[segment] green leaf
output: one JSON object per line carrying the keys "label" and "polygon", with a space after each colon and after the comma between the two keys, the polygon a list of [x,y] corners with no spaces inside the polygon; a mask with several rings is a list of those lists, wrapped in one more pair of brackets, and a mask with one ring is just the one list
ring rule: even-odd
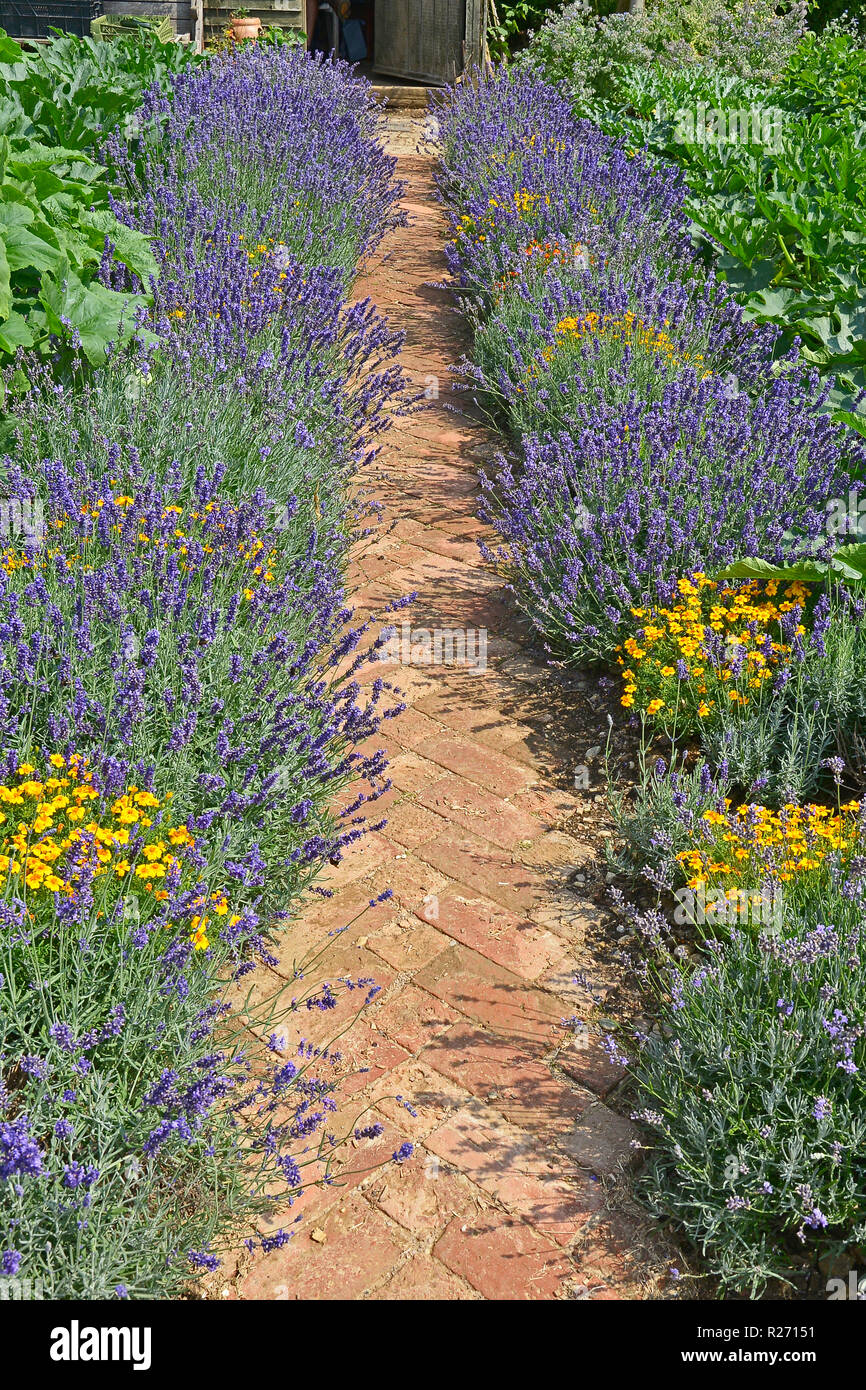
{"label": "green leaf", "polygon": [[735,562],[717,574],[717,578],[771,579],[776,578],[813,581],[825,578],[829,567],[827,563],[823,562],[800,560],[787,565],[775,565],[758,557],[751,557]]}
{"label": "green leaf", "polygon": [[866,543],[853,543],[839,547],[832,558],[831,565],[834,570],[838,570],[845,578],[853,579],[859,582],[866,580]]}
{"label": "green leaf", "polygon": [[150,278],[158,275],[159,267],[151,248],[151,239],[142,233],[121,223],[111,212],[98,210],[88,214],[81,222],[82,228],[89,226],[99,232],[98,248],[101,252],[103,239],[107,235],[114,249],[114,258],[126,266],[139,277],[143,285],[149,288]]}
{"label": "green leaf", "polygon": [[10,266],[3,240],[0,237],[0,320],[5,320],[9,317],[12,306],[10,271]]}
{"label": "green leaf", "polygon": [[0,349],[12,355],[20,347],[33,347],[34,338],[25,318],[14,309],[4,323],[0,324]]}
{"label": "green leaf", "polygon": [[80,337],[82,351],[93,366],[104,362],[106,349],[110,343],[128,340],[134,330],[136,310],[146,302],[142,296],[119,293],[108,289],[95,281],[87,284],[64,262],[61,273],[56,280],[43,271],[39,299],[45,310],[49,331],[63,338],[68,338],[70,325]]}
{"label": "green leaf", "polygon": [[825,580],[830,572],[850,584],[866,584],[866,543],[852,543],[838,547],[828,562],[799,559],[785,565],[774,565],[758,557],[750,557],[733,563],[718,574],[717,578],[744,578],[798,580],[812,582]]}
{"label": "green leaf", "polygon": [[9,64],[19,63],[23,58],[23,51],[19,44],[12,38],[4,32],[0,30],[0,63]]}
{"label": "green leaf", "polygon": [[[4,245],[9,269],[13,271],[27,267],[39,270],[54,270],[61,266],[63,257],[49,228],[43,224],[27,224],[23,217],[12,221],[6,221],[3,215],[5,207],[0,203],[0,244]],[[37,229],[42,232],[43,226],[46,236],[39,235]],[[26,214],[27,208],[21,208],[19,213]]]}

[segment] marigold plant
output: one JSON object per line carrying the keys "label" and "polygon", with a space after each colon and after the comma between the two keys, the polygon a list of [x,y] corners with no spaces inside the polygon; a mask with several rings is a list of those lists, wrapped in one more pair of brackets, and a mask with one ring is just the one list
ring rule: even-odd
{"label": "marigold plant", "polygon": [[677,581],[678,597],[668,607],[631,609],[632,616],[644,624],[618,648],[616,657],[623,681],[622,706],[649,717],[671,734],[692,734],[707,721],[717,720],[723,706],[745,707],[757,701],[774,675],[790,658],[792,640],[804,636],[806,627],[799,620],[809,599],[809,587],[796,581],[783,586],[778,581],[718,584],[699,571]]}
{"label": "marigold plant", "polygon": [[510,268],[505,276],[495,282],[499,297],[530,274],[545,274],[553,267],[583,271],[596,264],[598,258],[592,252],[588,243],[578,240],[539,240],[534,238],[517,252],[515,265]]}
{"label": "marigold plant", "polygon": [[120,540],[134,552],[178,557],[180,573],[197,575],[206,556],[220,556],[223,583],[235,577],[237,569],[249,575],[244,597],[251,599],[254,586],[273,582],[277,568],[282,572],[279,550],[271,544],[265,552],[265,540],[253,531],[237,539],[238,508],[220,497],[186,507],[170,504],[144,518],[141,499],[120,491],[117,495],[98,498],[81,506],[79,516],[72,518],[67,511],[51,520],[48,530],[57,543],[40,546],[10,546],[0,552],[0,569],[11,576],[22,570],[27,575],[49,571],[77,569],[88,574],[105,561],[110,545]]}
{"label": "marigold plant", "polygon": [[[113,915],[120,902],[123,916],[146,917],[148,895],[154,903],[166,901],[183,880],[184,850],[196,844],[187,824],[173,824],[169,814],[171,791],[162,800],[151,791],[131,783],[120,795],[106,798],[95,784],[86,759],[75,754],[67,758],[55,752],[47,758],[48,770],[41,774],[33,763],[23,762],[0,786],[0,888],[31,910],[44,907],[53,914],[52,894],[72,900],[84,893],[97,892],[101,912]],[[227,916],[230,904],[221,891],[194,896],[185,915],[191,928],[190,939],[197,950],[208,948],[208,912],[218,919]],[[242,920],[234,915],[230,926]]]}
{"label": "marigold plant", "polygon": [[[675,856],[687,878],[687,887],[708,901],[707,916],[718,905],[747,917],[750,908],[763,901],[767,888],[776,885],[792,885],[795,890],[804,889],[812,895],[827,880],[830,869],[846,867],[862,846],[862,806],[856,801],[842,804],[836,809],[813,803],[804,805],[786,804],[778,812],[757,804],[742,804],[732,811],[730,799],[726,799],[724,811],[710,808],[702,814],[702,840]],[[724,893],[724,903],[719,896],[718,889]]]}
{"label": "marigold plant", "polygon": [[550,361],[560,346],[568,348],[579,344],[613,342],[624,344],[654,354],[664,364],[674,367],[692,366],[702,380],[712,374],[705,366],[704,354],[690,354],[677,349],[673,340],[666,330],[671,327],[671,320],[665,319],[661,327],[655,326],[629,310],[620,316],[590,312],[583,316],[565,316],[556,323],[557,346],[544,349],[542,355],[546,361]]}

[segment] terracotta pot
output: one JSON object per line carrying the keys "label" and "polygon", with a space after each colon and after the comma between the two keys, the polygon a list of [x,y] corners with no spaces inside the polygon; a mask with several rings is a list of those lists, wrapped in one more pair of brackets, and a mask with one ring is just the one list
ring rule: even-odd
{"label": "terracotta pot", "polygon": [[230,20],[233,39],[239,41],[258,38],[262,28],[261,19],[252,16],[240,17],[234,16]]}

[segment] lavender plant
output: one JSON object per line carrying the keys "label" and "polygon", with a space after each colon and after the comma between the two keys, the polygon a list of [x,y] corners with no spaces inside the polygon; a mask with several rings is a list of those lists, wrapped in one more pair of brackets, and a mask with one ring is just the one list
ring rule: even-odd
{"label": "lavender plant", "polygon": [[[572,664],[609,661],[623,641],[631,663],[661,664],[639,639],[659,609],[669,609],[689,576],[711,579],[738,555],[828,558],[827,506],[866,465],[861,440],[826,414],[832,386],[804,367],[796,341],[782,354],[775,332],[751,331],[726,291],[702,272],[683,234],[683,185],[566,112],[562,92],[529,71],[486,76],[451,92],[441,118],[444,198],[452,204],[452,281],[475,330],[474,360],[464,370],[512,434],[507,453],[483,480],[482,513],[502,539],[485,551],[510,577],[518,600],[556,660]],[[615,790],[612,804],[622,840],[611,862],[657,893],[657,906],[643,915],[620,899],[645,947],[639,973],[652,992],[662,1031],[637,1041],[632,1067],[651,1154],[643,1187],[658,1214],[677,1223],[727,1288],[759,1293],[770,1280],[804,1280],[822,1256],[856,1253],[864,1238],[861,953],[863,804],[840,802],[861,779],[862,715],[858,684],[863,606],[840,593],[817,594],[783,617],[770,675],[727,707],[693,701],[698,723],[657,758],[651,722],[643,731],[640,780],[633,799]],[[775,63],[802,18],[793,12],[784,23],[753,24],[743,38],[757,66]],[[716,6],[707,43],[738,71],[731,26]],[[671,685],[690,679],[692,653],[657,674]],[[724,622],[717,616],[706,642],[722,664]],[[675,927],[704,938],[704,952],[690,956]],[[728,656],[733,690],[743,663],[743,651]],[[648,721],[673,696],[646,702]],[[806,794],[820,794],[828,804],[795,805]],[[541,41],[557,46],[552,27]]]}
{"label": "lavender plant", "polygon": [[333,856],[357,835],[349,816],[344,833],[330,831],[318,807],[354,773],[376,784],[381,775],[381,757],[357,757],[350,749],[375,732],[382,685],[376,682],[367,700],[351,680],[337,686],[331,674],[357,644],[361,633],[349,627],[337,551],[316,555],[314,536],[296,558],[286,549],[260,494],[239,506],[229,505],[200,474],[189,506],[177,505],[183,490],[139,483],[138,495],[123,492],[120,478],[82,488],[56,464],[46,469],[47,528],[51,541],[43,550],[6,552],[0,599],[6,644],[0,657],[4,743],[28,757],[33,748],[88,755],[105,777],[109,793],[130,762],[148,789],[159,769],[162,787],[195,831],[214,828],[238,885],[254,883],[256,896],[286,907],[311,863]]}
{"label": "lavender plant", "polygon": [[[41,767],[7,761],[1,799],[17,806],[26,845],[19,875],[6,854],[0,940],[4,1004],[0,1014],[0,1162],[3,1274],[41,1280],[46,1298],[152,1297],[172,1293],[191,1273],[215,1269],[227,1246],[224,1232],[229,1216],[265,1233],[250,1244],[273,1249],[292,1235],[276,1219],[315,1167],[317,1178],[346,1136],[334,1131],[334,1075],[340,1052],[304,1047],[280,1057],[280,1044],[255,1046],[256,1034],[228,1023],[227,988],[268,955],[254,911],[220,915],[223,896],[210,890],[222,880],[207,852],[220,849],[218,841],[182,839],[171,803],[133,788],[106,798],[84,765],[53,756]],[[334,991],[292,982],[275,991],[270,1014],[280,1024],[334,1007]],[[171,838],[173,862],[157,893],[145,891],[165,861],[148,854]],[[60,850],[40,885],[34,868],[49,851]],[[83,804],[90,817],[75,838],[73,812]],[[347,982],[359,988],[359,1011],[372,996],[369,982]],[[45,833],[38,807],[53,804],[53,823]]]}
{"label": "lavender plant", "polygon": [[691,571],[722,569],[733,553],[787,554],[795,528],[819,546],[829,543],[823,532],[826,498],[834,495],[861,448],[846,431],[820,412],[821,393],[813,376],[792,372],[774,379],[757,405],[744,392],[732,398],[722,378],[704,378],[688,367],[652,402],[633,395],[624,404],[607,402],[591,391],[569,422],[569,433],[526,438],[519,464],[504,460],[495,476],[484,481],[484,511],[504,536],[496,556],[511,569],[518,598],[554,651],[569,662],[606,659],[634,622],[629,610],[672,600],[678,577]]}
{"label": "lavender plant", "polygon": [[866,1233],[866,1208],[863,1201],[864,1099],[862,876],[851,899],[837,892],[824,900],[822,917],[806,929],[758,934],[736,931],[728,941],[711,943],[699,964],[655,964],[645,969],[659,1009],[661,1033],[635,1038],[631,1067],[639,1090],[635,1117],[648,1128],[647,1168],[639,1186],[658,1216],[676,1223],[724,1288],[757,1296],[771,1283],[820,1290],[827,1275],[819,1275],[818,1260],[846,1256],[853,1268]]}
{"label": "lavender plant", "polygon": [[498,73],[455,91],[443,115],[443,193],[456,204],[451,266],[476,328],[475,362],[469,372],[518,437],[516,456],[485,481],[484,513],[505,539],[496,556],[510,571],[519,600],[556,655],[572,662],[609,657],[629,609],[663,596],[687,570],[721,568],[732,546],[754,553],[786,553],[794,531],[816,541],[833,486],[863,467],[863,450],[850,433],[823,418],[828,392],[798,364],[795,351],[777,359],[774,330],[752,330],[725,290],[699,271],[683,236],[682,188],[571,115],[561,94],[531,73]]}
{"label": "lavender plant", "polygon": [[782,365],[774,362],[775,331],[747,325],[721,285],[660,277],[649,259],[626,274],[605,269],[598,274],[590,264],[581,269],[549,270],[541,284],[521,280],[478,328],[475,336],[473,368],[467,370],[515,435],[567,429],[590,400],[624,406],[629,399],[658,400],[665,387],[690,367],[701,381],[711,375],[723,379],[725,389],[755,395]]}
{"label": "lavender plant", "polygon": [[[356,471],[373,456],[401,375],[391,366],[397,343],[367,305],[344,306],[349,269],[390,223],[397,191],[376,137],[368,89],[341,66],[255,51],[199,69],[167,105],[155,96],[144,105],[142,170],[115,139],[111,155],[128,178],[123,219],[158,236],[154,311],[93,377],[54,380],[35,368],[4,465],[6,487],[41,523],[6,548],[0,567],[3,802],[16,810],[0,822],[0,1266],[4,1274],[43,1279],[50,1298],[168,1295],[193,1273],[217,1268],[233,1222],[263,1220],[250,1246],[273,1250],[292,1236],[276,1219],[307,1180],[324,1181],[341,1139],[378,1136],[379,1125],[335,1133],[334,1069],[340,1054],[303,1041],[293,1059],[267,1024],[336,1007],[338,983],[306,986],[304,960],[268,1005],[247,1006],[245,976],[276,965],[271,943],[275,915],[288,917],[321,865],[364,832],[363,807],[386,787],[383,755],[357,752],[389,711],[381,682],[361,696],[354,654],[366,629],[353,624],[342,575],[347,547],[370,507],[345,498]],[[182,162],[172,140],[194,127],[208,132]],[[341,814],[333,809],[334,792],[358,775],[363,782]],[[374,981],[342,980],[361,1008],[375,995]],[[243,165],[230,123],[233,107],[247,115]],[[342,145],[318,137],[336,115],[346,138]],[[246,252],[247,228],[277,232]],[[102,275],[117,275],[107,246]]]}
{"label": "lavender plant", "polygon": [[715,775],[705,760],[690,768],[675,748],[668,758],[648,756],[647,744],[642,743],[639,752],[639,776],[635,788],[624,789],[608,778],[608,795],[618,839],[608,852],[608,858],[614,868],[635,880],[642,877],[659,889],[671,889],[678,885],[674,870],[677,855],[694,843],[706,810],[723,810],[730,787],[725,764]]}
{"label": "lavender plant", "polygon": [[[866,727],[862,688],[864,652],[864,601],[835,586],[817,599],[805,636],[792,638],[790,659],[785,662],[763,697],[745,707],[724,709],[718,726],[701,730],[701,743],[708,757],[717,765],[724,760],[735,783],[770,806],[801,801],[808,797],[834,795],[833,783],[844,784],[848,791],[862,794],[866,769]],[[831,767],[839,767],[831,778]]]}
{"label": "lavender plant", "polygon": [[384,155],[377,134],[376,98],[369,84],[350,80],[348,64],[308,56],[303,50],[258,46],[244,53],[242,63],[227,55],[218,56],[203,69],[179,74],[169,99],[155,89],[146,95],[141,108],[142,148],[130,151],[116,136],[108,144],[108,156],[128,192],[118,215],[156,232],[177,274],[191,250],[207,240],[228,234],[238,255],[261,243],[280,242],[289,256],[306,264],[338,266],[346,280],[400,215],[396,210],[402,186],[393,179],[395,160]]}

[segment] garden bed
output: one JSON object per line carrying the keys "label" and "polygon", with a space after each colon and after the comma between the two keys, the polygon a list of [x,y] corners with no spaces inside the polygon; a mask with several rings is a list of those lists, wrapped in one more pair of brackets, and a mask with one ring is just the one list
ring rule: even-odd
{"label": "garden bed", "polygon": [[[504,573],[554,664],[597,674],[614,694],[622,721],[631,721],[637,778],[612,757],[613,868],[633,881],[638,908],[614,893],[657,1028],[609,1042],[628,1058],[648,1145],[642,1193],[728,1291],[816,1290],[839,1261],[854,1268],[863,1239],[863,1023],[859,913],[863,868],[862,553],[848,514],[866,459],[858,422],[856,348],[835,385],[840,360],[795,337],[787,307],[755,298],[695,233],[696,198],[675,166],[658,158],[659,144],[605,106],[600,113],[554,61],[563,41],[554,24],[524,63],[460,85],[437,112],[442,145],[441,192],[451,212],[453,288],[474,329],[474,353],[465,375],[506,434],[502,459],[485,473],[483,514],[501,536],[488,555]],[[786,51],[788,90],[830,61],[830,48],[794,35]],[[710,170],[702,195],[713,206],[720,176]],[[638,59],[617,80],[638,84]],[[553,86],[538,69],[541,57],[561,81]],[[707,79],[697,61],[690,91]],[[725,241],[706,222],[705,239]]]}
{"label": "garden bed", "polygon": [[[332,1108],[328,1058],[312,1048],[289,1060],[268,1044],[267,1007],[259,1012],[260,1048],[226,1013],[249,971],[273,958],[270,941],[322,868],[366,832],[385,781],[382,756],[360,751],[390,708],[386,690],[357,684],[352,654],[371,627],[354,625],[343,574],[348,546],[371,515],[354,486],[403,392],[395,339],[369,304],[346,301],[356,266],[394,221],[399,188],[379,142],[371,90],[342,66],[265,48],[195,65],[135,96],[134,131],[119,123],[102,151],[105,207],[99,254],[83,262],[75,304],[72,272],[59,265],[57,325],[51,320],[51,281],[20,279],[21,323],[48,327],[43,356],[14,356],[7,370],[7,490],[12,526],[0,576],[3,755],[0,1156],[4,1276],[28,1275],[51,1298],[159,1297],[178,1291],[193,1272],[216,1268],[229,1230],[274,1248],[291,1233],[256,1221],[302,1186]],[[295,983],[279,1010],[331,1010],[340,985],[314,990]],[[334,793],[354,782],[366,792],[336,814]],[[372,982],[344,980],[361,1008]]]}

